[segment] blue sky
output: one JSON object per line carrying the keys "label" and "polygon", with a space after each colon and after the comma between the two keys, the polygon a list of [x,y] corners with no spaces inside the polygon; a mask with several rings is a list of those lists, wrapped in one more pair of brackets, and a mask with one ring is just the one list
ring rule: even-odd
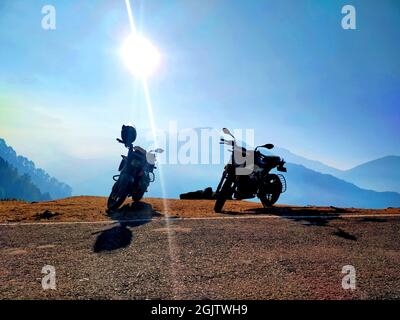
{"label": "blue sky", "polygon": [[[255,128],[257,143],[272,142],[293,152],[341,168],[348,168],[365,161],[391,154],[400,155],[399,133],[400,116],[400,3],[395,0],[374,1],[300,0],[258,1],[220,0],[212,1],[132,0],[131,4],[137,25],[160,50],[162,57],[161,67],[149,81],[157,126],[167,129],[169,119],[177,122],[180,127],[208,127]],[[122,123],[133,123],[140,129],[150,126],[141,84],[132,77],[122,63],[118,54],[119,47],[130,31],[124,0],[47,1],[2,0],[0,4],[0,135],[20,153],[28,156],[46,169],[57,161],[74,158],[112,158],[121,151],[115,140]],[[41,27],[42,5],[53,4],[57,11],[57,30],[45,32]],[[357,30],[342,30],[341,25],[341,8],[346,4],[353,4],[357,11]]]}

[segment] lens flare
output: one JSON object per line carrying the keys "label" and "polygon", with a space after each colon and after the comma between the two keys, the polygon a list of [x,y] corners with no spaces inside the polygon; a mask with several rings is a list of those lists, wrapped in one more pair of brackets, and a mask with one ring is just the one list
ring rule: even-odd
{"label": "lens flare", "polygon": [[[157,49],[146,39],[137,35],[131,7],[129,0],[125,0],[126,5],[133,38],[128,37],[121,49],[122,57],[126,64],[133,74],[142,78],[143,87],[150,120],[150,125],[154,141],[154,146],[158,147],[155,119],[149,90],[146,78],[154,72],[158,65],[160,60],[160,56]],[[178,258],[178,247],[174,238],[174,234],[170,227],[170,216],[166,194],[162,166],[158,166],[159,170],[161,188],[163,203],[163,210],[166,216],[167,237],[171,264],[170,270],[173,283],[173,296],[176,298],[181,298],[181,294],[180,292],[183,284],[179,283],[178,271],[181,265]],[[140,61],[144,64],[140,65],[139,61]],[[137,49],[140,53],[136,52]]]}

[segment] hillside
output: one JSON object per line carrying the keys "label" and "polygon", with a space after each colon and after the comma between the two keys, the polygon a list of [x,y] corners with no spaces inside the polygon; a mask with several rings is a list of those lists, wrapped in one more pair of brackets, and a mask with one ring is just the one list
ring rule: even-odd
{"label": "hillside", "polygon": [[38,188],[30,181],[30,177],[26,174],[22,175],[19,175],[17,170],[10,165],[5,160],[0,157],[0,199],[19,199],[29,201],[41,201],[50,199],[50,195],[46,193],[47,194],[42,194]]}
{"label": "hillside", "polygon": [[296,155],[285,149],[281,148],[275,148],[273,153],[282,157],[289,162],[301,165],[305,167],[324,174],[329,174],[352,183],[362,188],[378,191],[392,191],[400,193],[400,156],[388,156],[366,162],[348,170],[340,170],[326,165],[321,162],[309,159]]}
{"label": "hillside", "polygon": [[48,193],[52,199],[56,199],[70,196],[72,192],[72,188],[68,185],[59,181],[55,178],[46,173],[42,168],[36,168],[34,162],[25,157],[18,155],[17,154],[12,147],[8,146],[4,140],[0,138],[0,157],[6,161],[17,170],[19,175],[25,175],[29,176],[32,183],[39,188],[42,193]]}
{"label": "hillside", "polygon": [[288,183],[288,191],[283,194],[281,201],[292,204],[331,205],[342,207],[377,208],[394,207],[400,207],[400,194],[395,192],[379,192],[361,188],[351,183],[328,174],[323,174],[312,170],[300,165],[292,164],[287,164],[288,170],[286,175]]}
{"label": "hillside", "polygon": [[370,161],[343,172],[339,175],[344,179],[350,181],[361,187],[381,191],[391,191],[400,192],[400,156],[387,156],[371,161]]}
{"label": "hillside", "polygon": [[282,157],[288,162],[301,165],[312,170],[316,171],[321,173],[328,174],[339,177],[342,170],[337,169],[333,167],[327,165],[319,161],[308,159],[304,157],[295,154],[285,148],[275,147],[271,153],[275,155]]}

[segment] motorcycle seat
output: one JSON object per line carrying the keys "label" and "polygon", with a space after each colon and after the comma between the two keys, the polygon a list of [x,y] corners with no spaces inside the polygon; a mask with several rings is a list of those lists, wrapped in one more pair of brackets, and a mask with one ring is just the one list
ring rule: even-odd
{"label": "motorcycle seat", "polygon": [[147,151],[141,147],[139,146],[135,146],[134,149],[135,151],[144,154],[142,155],[146,155],[147,153]]}
{"label": "motorcycle seat", "polygon": [[271,161],[280,161],[280,157],[278,156],[264,156],[264,157],[268,162],[268,160]]}

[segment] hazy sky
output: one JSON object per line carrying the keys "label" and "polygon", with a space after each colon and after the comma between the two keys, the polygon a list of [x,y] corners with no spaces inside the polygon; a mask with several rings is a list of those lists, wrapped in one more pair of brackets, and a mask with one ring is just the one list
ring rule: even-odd
{"label": "hazy sky", "polygon": [[[130,0],[136,22],[143,32],[160,50],[162,57],[161,67],[148,82],[158,127],[167,128],[169,120],[177,121],[179,127],[254,128],[258,143],[272,142],[293,152],[343,169],[388,154],[400,154],[399,132],[400,118],[400,1],[277,0],[249,1]],[[1,0],[0,8],[0,135],[20,153],[26,155],[43,167],[65,159],[114,157],[121,149],[115,142],[122,123],[132,122],[140,129],[149,125],[141,84],[133,79],[121,61],[117,51],[130,31],[124,0],[44,0]],[[57,11],[57,29],[52,32],[41,29],[42,5],[53,4]],[[346,4],[353,4],[357,11],[357,30],[343,30],[341,26],[341,8]]]}

